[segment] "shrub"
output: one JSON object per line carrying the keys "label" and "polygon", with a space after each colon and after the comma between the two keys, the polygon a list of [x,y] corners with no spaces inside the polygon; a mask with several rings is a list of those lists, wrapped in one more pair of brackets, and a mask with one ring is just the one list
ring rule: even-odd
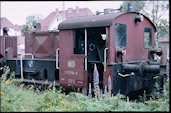
{"label": "shrub", "polygon": [[129,97],[127,100],[124,100],[125,96],[119,94],[116,96],[109,96],[105,98],[104,97],[100,99],[90,98],[87,96],[80,93],[72,92],[66,95],[67,94],[62,93],[61,87],[58,91],[55,87],[54,87],[41,91],[34,85],[30,85],[26,86],[20,82],[17,82],[14,77],[15,74],[13,72],[12,74],[8,80],[7,81],[7,76],[10,71],[11,70],[7,67],[4,68],[4,73],[0,79],[1,85],[1,89],[0,93],[1,97],[1,111],[4,112],[24,112],[22,111],[33,112],[58,111],[169,111],[169,79],[165,85],[165,97],[158,100],[152,100],[146,101],[143,103],[135,101],[129,101]]}

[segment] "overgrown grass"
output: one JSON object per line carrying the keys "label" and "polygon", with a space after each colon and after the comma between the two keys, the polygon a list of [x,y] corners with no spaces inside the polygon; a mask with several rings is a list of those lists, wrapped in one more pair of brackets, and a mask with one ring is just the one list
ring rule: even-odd
{"label": "overgrown grass", "polygon": [[165,86],[165,97],[157,100],[154,100],[146,101],[143,103],[128,100],[126,101],[121,98],[126,98],[122,95],[119,95],[111,97],[105,98],[103,97],[102,99],[98,100],[94,98],[87,98],[89,97],[80,93],[72,92],[68,94],[67,95],[61,92],[61,89],[57,90],[54,86],[52,89],[41,91],[37,89],[35,91],[34,85],[30,85],[26,87],[22,84],[18,82],[13,78],[14,74],[7,80],[6,81],[6,76],[9,71],[9,68],[5,68],[4,70],[6,73],[2,75],[1,80],[0,78],[1,85],[1,89],[0,93],[1,97],[1,112],[21,112],[25,111],[27,112],[31,112],[62,111],[169,111],[169,80],[167,80],[167,82]]}

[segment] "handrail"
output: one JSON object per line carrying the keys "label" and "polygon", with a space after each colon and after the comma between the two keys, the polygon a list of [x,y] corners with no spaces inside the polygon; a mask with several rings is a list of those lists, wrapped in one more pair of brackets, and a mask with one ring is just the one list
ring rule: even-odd
{"label": "handrail", "polygon": [[85,70],[87,70],[87,59],[88,61],[87,54],[87,29],[85,29],[85,57],[86,55],[85,60]]}
{"label": "handrail", "polygon": [[22,60],[23,56],[27,55],[31,55],[33,60],[34,58],[34,57],[32,53],[25,53],[21,55],[20,59],[21,71],[21,79],[24,79],[23,74],[23,65]]}
{"label": "handrail", "polygon": [[58,53],[59,49],[58,47],[56,50],[56,69],[59,69],[59,64],[58,66],[59,59],[58,61],[59,55]]}
{"label": "handrail", "polygon": [[106,61],[107,63],[106,59],[106,55],[107,57],[106,52],[108,48],[105,48],[104,51],[104,72],[106,72]]}

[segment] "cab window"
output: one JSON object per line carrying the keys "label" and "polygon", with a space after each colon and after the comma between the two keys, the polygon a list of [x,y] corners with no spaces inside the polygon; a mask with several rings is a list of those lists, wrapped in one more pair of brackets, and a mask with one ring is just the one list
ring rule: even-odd
{"label": "cab window", "polygon": [[152,29],[150,28],[144,28],[144,48],[148,48],[152,47]]}
{"label": "cab window", "polygon": [[115,48],[120,47],[126,47],[127,35],[127,28],[126,24],[116,23],[114,25],[114,46]]}

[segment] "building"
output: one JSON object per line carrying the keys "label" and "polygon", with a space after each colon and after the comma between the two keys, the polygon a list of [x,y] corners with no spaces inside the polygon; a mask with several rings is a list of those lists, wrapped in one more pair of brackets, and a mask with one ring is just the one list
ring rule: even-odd
{"label": "building", "polygon": [[167,34],[165,36],[161,37],[158,39],[158,43],[159,47],[166,48],[167,52],[166,53],[167,55],[167,59],[169,59],[169,54],[170,56],[169,50],[169,46],[170,48],[169,43],[169,26],[166,27]]}
{"label": "building", "polygon": [[0,27],[1,35],[2,37],[3,33],[3,28],[6,27],[8,28],[8,35],[15,36],[21,35],[20,29],[21,31],[22,26],[15,25],[9,21],[6,17],[2,17],[1,19],[0,17],[1,23],[1,29]]}
{"label": "building", "polygon": [[0,30],[0,36],[1,36],[5,35],[3,33],[3,29],[6,28],[8,29],[8,35],[11,36],[17,36],[17,47],[18,53],[16,54],[20,54],[24,53],[25,49],[24,42],[25,44],[25,39],[23,33],[22,35],[21,30],[23,26],[15,25],[11,22],[5,17],[1,17],[0,20],[1,23],[0,24],[1,25]]}
{"label": "building", "polygon": [[79,8],[78,5],[75,9],[71,8],[68,8],[68,9],[64,11],[60,11],[57,9],[51,13],[43,20],[42,19],[41,26],[41,31],[53,30],[57,30],[58,28],[59,23],[63,21],[64,20],[75,17],[86,16],[95,15],[87,8]]}

